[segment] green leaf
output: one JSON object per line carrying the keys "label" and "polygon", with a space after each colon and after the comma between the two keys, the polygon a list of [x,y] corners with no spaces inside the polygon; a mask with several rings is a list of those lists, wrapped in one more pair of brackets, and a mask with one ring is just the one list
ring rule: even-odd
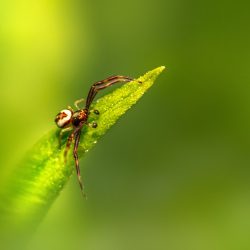
{"label": "green leaf", "polygon": [[[27,154],[24,159],[17,168],[16,172],[8,179],[4,187],[1,188],[0,201],[1,199],[0,210],[0,219],[4,220],[6,224],[18,227],[22,230],[25,227],[31,228],[36,227],[67,182],[69,178],[74,170],[74,160],[70,151],[68,155],[68,161],[66,165],[64,163],[64,144],[61,150],[58,147],[58,137],[59,129],[55,128],[40,139]],[[162,66],[151,71],[133,81],[123,85],[111,93],[106,95],[95,102],[91,107],[100,111],[100,115],[95,119],[98,124],[97,128],[84,127],[78,152],[80,158],[96,144],[96,143],[119,118],[134,104],[138,101],[141,97],[152,85],[159,74],[166,68]],[[65,143],[66,137],[64,137],[63,143]]]}

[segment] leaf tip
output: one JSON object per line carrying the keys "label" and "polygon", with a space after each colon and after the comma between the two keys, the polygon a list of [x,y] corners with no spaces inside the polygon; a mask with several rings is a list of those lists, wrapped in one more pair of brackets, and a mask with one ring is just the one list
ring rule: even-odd
{"label": "leaf tip", "polygon": [[160,73],[167,68],[165,66],[161,66],[155,69],[159,71],[159,73]]}
{"label": "leaf tip", "polygon": [[145,83],[145,82],[150,81],[152,84],[156,78],[165,70],[165,66],[161,66],[159,67],[158,67],[152,70],[147,72],[147,73],[142,76],[138,78],[138,80]]}
{"label": "leaf tip", "polygon": [[151,71],[150,72],[155,75],[158,75],[163,72],[166,68],[165,66],[160,66],[156,68]]}

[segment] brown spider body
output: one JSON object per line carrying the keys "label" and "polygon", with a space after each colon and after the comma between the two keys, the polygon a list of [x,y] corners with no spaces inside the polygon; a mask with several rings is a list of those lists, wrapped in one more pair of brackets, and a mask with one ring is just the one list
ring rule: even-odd
{"label": "brown spider body", "polygon": [[[79,164],[78,158],[78,154],[77,152],[81,134],[82,128],[85,125],[91,126],[93,128],[97,128],[97,123],[94,122],[90,124],[88,122],[88,118],[91,112],[90,107],[98,91],[106,88],[116,83],[121,82],[128,82],[133,80],[131,77],[121,76],[113,76],[93,84],[90,89],[85,103],[85,107],[82,109],[79,108],[77,104],[84,101],[83,99],[76,101],[75,104],[77,111],[75,111],[70,107],[61,111],[62,112],[58,113],[55,119],[55,122],[60,129],[61,129],[59,137],[59,144],[61,147],[61,138],[63,133],[67,131],[73,130],[69,135],[67,140],[66,147],[64,152],[65,160],[66,164],[67,154],[70,148],[72,141],[74,141],[74,147],[73,154],[75,161],[75,165],[77,173],[79,183],[83,194],[84,194],[83,189],[83,185],[81,179]],[[94,114],[99,115],[99,111],[94,109]]]}
{"label": "brown spider body", "polygon": [[80,109],[82,110],[77,110],[77,111],[73,113],[71,120],[71,122],[74,127],[78,127],[80,124],[81,123],[86,123],[88,119],[88,110],[86,109]]}

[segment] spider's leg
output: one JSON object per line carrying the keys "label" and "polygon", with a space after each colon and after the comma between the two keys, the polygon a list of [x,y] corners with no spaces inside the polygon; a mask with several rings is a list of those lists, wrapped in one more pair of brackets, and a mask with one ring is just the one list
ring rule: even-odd
{"label": "spider's leg", "polygon": [[80,138],[81,132],[80,128],[75,134],[75,135],[74,151],[73,152],[75,160],[75,164],[78,180],[81,190],[82,193],[85,198],[86,198],[86,194],[84,192],[84,187],[81,176],[79,164],[78,153],[78,149]]}
{"label": "spider's leg", "polygon": [[108,78],[101,81],[99,81],[93,84],[89,91],[88,96],[86,102],[86,108],[88,109],[90,106],[94,98],[99,90],[104,89],[116,83],[121,82],[128,82],[134,80],[131,78],[126,76],[122,76],[118,75],[116,76],[112,76]]}
{"label": "spider's leg", "polygon": [[74,111],[72,107],[70,106],[66,107],[73,113],[74,113]]}
{"label": "spider's leg", "polygon": [[61,129],[59,135],[58,140],[59,144],[59,148],[61,148],[62,144],[61,145],[62,139],[62,137],[64,133],[72,130],[74,128],[70,127],[65,128]]}
{"label": "spider's leg", "polygon": [[75,131],[73,131],[69,136],[67,140],[67,141],[64,153],[64,159],[66,165],[67,159],[67,155],[70,148],[70,146],[74,137]]}
{"label": "spider's leg", "polygon": [[96,109],[92,110],[92,109],[88,112],[90,113],[94,113],[96,115],[100,115],[100,114],[99,110]]}
{"label": "spider's leg", "polygon": [[80,103],[85,101],[83,98],[82,99],[76,100],[74,103],[75,107],[79,110],[82,109],[77,105]]}
{"label": "spider's leg", "polygon": [[86,123],[86,127],[87,126],[90,128],[97,128],[98,126],[98,124],[94,121],[90,123]]}

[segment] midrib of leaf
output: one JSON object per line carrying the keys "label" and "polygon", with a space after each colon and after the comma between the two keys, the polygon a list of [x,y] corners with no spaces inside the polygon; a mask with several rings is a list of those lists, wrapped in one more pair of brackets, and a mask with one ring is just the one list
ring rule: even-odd
{"label": "midrib of leaf", "polygon": [[[0,219],[9,225],[15,226],[21,229],[26,226],[31,227],[36,226],[46,213],[48,209],[66,184],[74,169],[74,162],[70,151],[67,164],[65,166],[63,157],[64,149],[64,144],[61,150],[58,147],[58,129],[52,129],[35,144],[17,168],[16,172],[8,179],[6,185],[1,189],[0,200]],[[83,130],[79,150],[79,157],[81,157],[96,144],[96,143],[119,118],[134,104],[138,101],[141,97],[153,84],[158,75],[166,68],[164,66],[154,69],[138,79],[123,85],[111,93],[97,100],[91,107],[100,111],[100,115],[94,117],[99,126],[95,129],[85,126]],[[63,141],[65,144],[66,136]]]}

